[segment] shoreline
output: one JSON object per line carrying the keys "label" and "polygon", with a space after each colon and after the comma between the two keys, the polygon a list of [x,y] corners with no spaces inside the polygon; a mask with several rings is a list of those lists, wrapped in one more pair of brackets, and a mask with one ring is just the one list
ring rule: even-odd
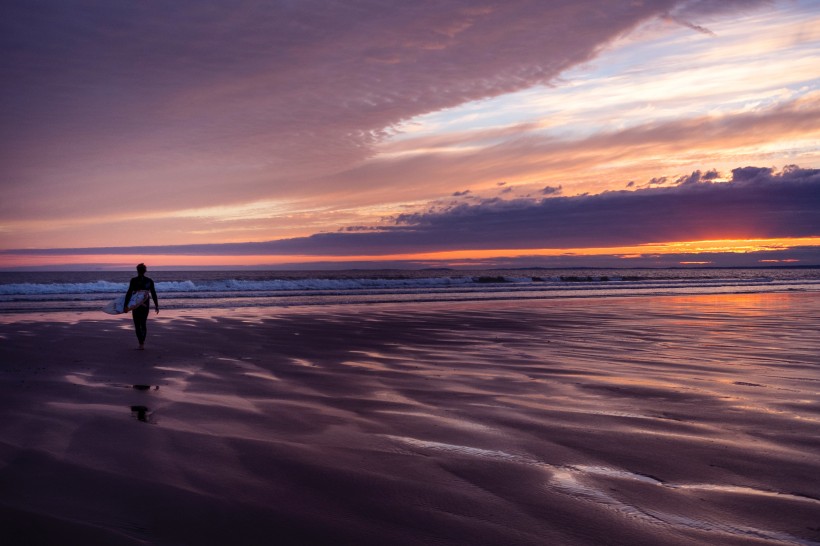
{"label": "shoreline", "polygon": [[89,544],[187,543],[300,544],[581,544],[820,543],[820,465],[815,455],[820,447],[820,339],[820,293],[760,294],[366,305],[233,310],[165,311],[150,315],[146,352],[137,351],[130,317],[82,318],[70,313],[48,320],[0,321],[0,354],[5,365],[0,381],[0,405],[6,418],[0,424],[0,529],[42,544],[73,537]]}
{"label": "shoreline", "polygon": [[[727,292],[676,292],[643,294],[639,293],[623,294],[603,294],[595,293],[572,295],[520,297],[500,295],[479,299],[430,299],[408,300],[350,301],[322,303],[300,303],[275,305],[215,306],[176,308],[161,307],[161,315],[157,317],[152,306],[150,318],[161,320],[182,317],[200,317],[204,318],[237,316],[263,318],[280,315],[320,313],[354,308],[377,309],[407,309],[417,307],[425,309],[479,308],[488,307],[514,309],[548,307],[578,304],[584,306],[586,302],[616,302],[620,301],[665,299],[706,301],[717,298],[744,299],[753,298],[820,298],[820,291],[805,291],[786,288],[768,291],[735,290],[726,286]],[[100,304],[99,308],[82,308],[75,310],[0,311],[0,325],[18,322],[46,322],[75,323],[83,321],[99,322],[126,319],[130,321],[130,313],[112,315],[104,313]]]}

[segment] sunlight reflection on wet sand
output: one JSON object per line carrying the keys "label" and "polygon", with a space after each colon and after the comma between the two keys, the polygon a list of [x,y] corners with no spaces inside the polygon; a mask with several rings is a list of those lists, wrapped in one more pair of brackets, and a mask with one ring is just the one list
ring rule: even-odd
{"label": "sunlight reflection on wet sand", "polygon": [[[816,544],[820,465],[817,460],[820,300],[816,295],[752,295],[580,300],[521,306],[510,302],[315,309],[226,313],[203,320],[198,313],[168,313],[152,323],[146,352],[124,349],[126,334],[103,330],[101,321],[2,324],[4,362],[10,363],[0,381],[9,418],[0,421],[0,437],[9,450],[2,473],[10,492],[27,477],[24,497],[0,498],[32,514],[47,513],[96,528],[117,526],[83,514],[114,483],[138,484],[150,498],[178,495],[178,525],[188,525],[203,506],[217,506],[231,525],[245,520],[225,509],[219,498],[241,503],[256,525],[305,518],[311,526],[369,543],[348,521],[396,540],[426,523],[475,537],[490,527],[505,536],[559,534],[567,544],[658,543]],[[90,486],[73,489],[71,506],[55,505],[51,485],[75,476],[84,475]],[[130,509],[141,525],[165,517],[148,505]],[[218,519],[201,523],[216,531]]]}

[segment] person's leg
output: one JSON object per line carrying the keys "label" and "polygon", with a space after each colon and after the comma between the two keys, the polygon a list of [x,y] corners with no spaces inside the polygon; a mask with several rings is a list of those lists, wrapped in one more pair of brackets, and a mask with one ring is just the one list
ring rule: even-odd
{"label": "person's leg", "polygon": [[132,312],[136,333],[139,343],[140,348],[143,348],[147,333],[147,320],[149,312],[148,307],[139,307]]}

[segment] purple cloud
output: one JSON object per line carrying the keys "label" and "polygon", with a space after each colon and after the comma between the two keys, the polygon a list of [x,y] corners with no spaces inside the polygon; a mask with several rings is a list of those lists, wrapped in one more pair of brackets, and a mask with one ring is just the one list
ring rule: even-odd
{"label": "purple cloud", "polygon": [[778,173],[769,168],[746,167],[735,169],[729,182],[721,183],[707,180],[675,186],[650,188],[633,191],[613,191],[595,195],[510,200],[488,199],[473,204],[455,203],[421,213],[398,215],[393,226],[376,230],[359,229],[353,232],[320,233],[307,237],[256,243],[244,243],[39,250],[8,250],[4,254],[135,254],[246,255],[372,255],[454,250],[611,247],[658,242],[693,241],[709,239],[810,237],[820,235],[820,169],[803,169],[790,165]]}
{"label": "purple cloud", "polygon": [[820,171],[791,166],[776,174],[772,169],[747,167],[734,170],[732,181],[725,183],[715,183],[707,180],[673,187],[607,192],[603,194],[545,199],[539,201],[490,199],[476,205],[460,204],[431,213],[403,215],[397,218],[398,225],[416,228],[419,234],[436,233],[440,236],[450,234],[450,240],[460,239],[464,245],[474,245],[480,240],[483,248],[559,248],[633,245],[652,242],[730,238],[806,237],[820,235]]}
{"label": "purple cloud", "polygon": [[675,182],[678,185],[684,185],[695,184],[704,181],[709,181],[717,179],[720,175],[715,169],[703,173],[699,170],[692,172],[691,175],[679,177]]}

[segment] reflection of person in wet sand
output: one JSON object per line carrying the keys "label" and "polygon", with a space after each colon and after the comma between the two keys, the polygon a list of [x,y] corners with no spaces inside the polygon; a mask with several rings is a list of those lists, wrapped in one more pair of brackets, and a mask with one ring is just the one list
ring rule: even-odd
{"label": "reflection of person in wet sand", "polygon": [[[128,290],[125,297],[125,302],[129,301],[133,293],[142,290],[149,290],[155,306],[156,313],[159,313],[159,306],[153,280],[144,275],[147,269],[144,264],[140,263],[137,267],[138,276],[131,279]],[[145,339],[147,334],[147,320],[150,309],[150,300],[146,299],[144,303],[132,310],[132,315],[136,332],[139,342],[139,349],[143,351]]]}

